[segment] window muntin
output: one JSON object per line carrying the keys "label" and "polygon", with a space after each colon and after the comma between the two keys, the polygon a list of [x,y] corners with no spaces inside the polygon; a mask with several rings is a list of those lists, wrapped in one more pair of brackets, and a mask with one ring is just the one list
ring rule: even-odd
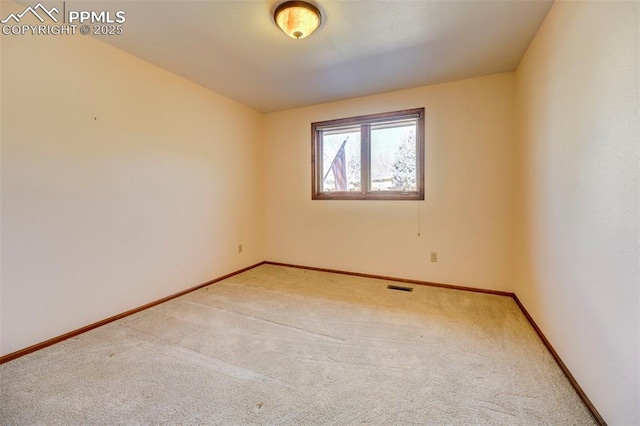
{"label": "window muntin", "polygon": [[312,199],[363,199],[424,200],[424,108],[312,123]]}

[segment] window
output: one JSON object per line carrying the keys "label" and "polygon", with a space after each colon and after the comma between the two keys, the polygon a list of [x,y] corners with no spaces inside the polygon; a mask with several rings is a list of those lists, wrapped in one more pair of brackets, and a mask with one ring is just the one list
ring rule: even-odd
{"label": "window", "polygon": [[408,110],[312,123],[312,199],[317,200],[351,199],[396,200],[424,200],[424,108]]}

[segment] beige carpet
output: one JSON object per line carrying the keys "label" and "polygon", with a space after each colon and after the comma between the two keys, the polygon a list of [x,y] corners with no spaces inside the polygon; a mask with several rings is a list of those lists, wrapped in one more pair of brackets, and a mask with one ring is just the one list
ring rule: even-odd
{"label": "beige carpet", "polygon": [[412,424],[453,425],[584,425],[595,424],[587,410],[511,298],[420,286],[410,293],[388,290],[386,281],[265,265],[1,366],[0,422],[5,425],[47,424],[52,425],[124,424],[315,425],[408,425]]}

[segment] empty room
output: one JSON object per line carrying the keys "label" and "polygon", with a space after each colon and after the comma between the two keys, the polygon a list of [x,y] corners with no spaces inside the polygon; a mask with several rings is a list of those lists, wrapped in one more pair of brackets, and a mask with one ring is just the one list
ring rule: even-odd
{"label": "empty room", "polygon": [[0,425],[115,425],[119,424],[252,425],[640,425],[640,1],[436,0],[147,0],[0,0]]}

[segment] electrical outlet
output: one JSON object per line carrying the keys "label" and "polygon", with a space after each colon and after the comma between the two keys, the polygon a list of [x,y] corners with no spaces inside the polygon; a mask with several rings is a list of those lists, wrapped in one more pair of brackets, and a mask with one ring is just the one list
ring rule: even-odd
{"label": "electrical outlet", "polygon": [[243,249],[243,248],[242,244],[239,244],[238,247],[238,253],[242,253]]}
{"label": "electrical outlet", "polygon": [[431,252],[430,255],[430,261],[433,262],[438,262],[438,253],[436,252]]}

